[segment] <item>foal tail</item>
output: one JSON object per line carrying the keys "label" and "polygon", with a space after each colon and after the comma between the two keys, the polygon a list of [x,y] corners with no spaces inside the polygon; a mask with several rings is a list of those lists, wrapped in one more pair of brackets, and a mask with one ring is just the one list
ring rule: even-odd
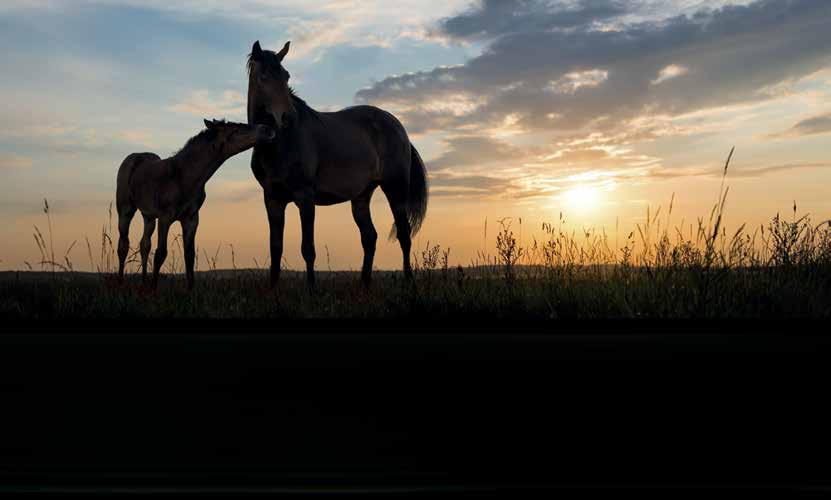
{"label": "foal tail", "polygon": [[129,209],[132,205],[132,201],[130,198],[130,187],[133,172],[143,164],[161,160],[159,156],[153,153],[134,153],[127,156],[122,163],[118,170],[117,176],[116,197],[116,206],[120,214],[122,209]]}
{"label": "foal tail", "polygon": [[116,188],[116,207],[120,214],[122,210],[130,205],[129,188],[131,178],[137,164],[137,159],[139,155],[134,153],[127,156],[123,161],[118,170]]}
{"label": "foal tail", "polygon": [[[416,148],[411,143],[411,160],[409,186],[406,208],[407,216],[410,227],[410,237],[414,236],[419,230],[425,217],[427,208],[429,195],[427,174],[425,165]],[[397,233],[396,227],[394,223],[389,236],[390,240],[395,240]]]}

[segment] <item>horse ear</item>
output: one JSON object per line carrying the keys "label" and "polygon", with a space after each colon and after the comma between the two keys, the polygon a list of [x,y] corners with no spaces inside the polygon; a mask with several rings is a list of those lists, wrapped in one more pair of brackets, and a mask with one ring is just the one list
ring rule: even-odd
{"label": "horse ear", "polygon": [[255,41],[255,42],[252,49],[252,59],[255,60],[259,60],[261,57],[263,52],[259,41]]}
{"label": "horse ear", "polygon": [[211,121],[207,119],[204,119],[204,123],[207,129],[213,129],[214,127],[214,123]]}
{"label": "horse ear", "polygon": [[288,53],[290,46],[290,41],[287,41],[282,49],[277,54],[278,60],[282,61]]}

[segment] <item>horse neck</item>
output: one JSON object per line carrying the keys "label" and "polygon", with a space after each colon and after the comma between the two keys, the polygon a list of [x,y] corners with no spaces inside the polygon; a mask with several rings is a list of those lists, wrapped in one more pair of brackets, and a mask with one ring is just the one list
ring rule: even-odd
{"label": "horse neck", "polygon": [[256,93],[254,90],[254,85],[249,78],[248,94],[247,105],[248,125],[254,125],[255,114],[257,105],[255,95],[256,97]]}
{"label": "horse neck", "polygon": [[181,166],[182,178],[184,182],[186,189],[190,190],[202,188],[227,159],[226,155],[197,150],[185,151],[178,160]]}

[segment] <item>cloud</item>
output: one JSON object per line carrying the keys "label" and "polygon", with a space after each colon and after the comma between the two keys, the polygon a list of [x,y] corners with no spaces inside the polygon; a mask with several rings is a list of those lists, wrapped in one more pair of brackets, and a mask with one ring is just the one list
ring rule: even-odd
{"label": "cloud", "polygon": [[66,123],[57,123],[46,125],[30,125],[13,128],[0,128],[0,138],[8,138],[14,140],[19,146],[26,145],[45,151],[63,153],[72,153],[87,152],[100,149],[113,144],[117,133],[105,133],[95,128]]}
{"label": "cloud", "polygon": [[[732,178],[758,178],[766,175],[796,170],[806,169],[831,168],[831,163],[823,162],[807,162],[805,163],[791,163],[752,168],[731,168],[728,172],[727,176],[728,180]],[[662,169],[651,172],[649,176],[659,179],[673,179],[683,177],[722,177],[722,168],[708,169]]]}
{"label": "cloud", "polygon": [[438,172],[430,175],[430,196],[464,198],[472,197],[477,198],[496,196],[500,195],[510,188],[511,180],[484,175],[456,174],[448,172]]}
{"label": "cloud", "polygon": [[471,136],[461,136],[448,139],[444,141],[448,149],[438,157],[428,162],[430,169],[441,169],[451,167],[462,167],[472,165],[480,165],[513,160],[520,160],[527,155],[527,152],[508,143],[485,137]]}
{"label": "cloud", "polygon": [[594,22],[617,17],[626,13],[625,1],[617,0],[579,0],[575,2],[531,0],[483,0],[462,14],[442,19],[439,23],[436,33],[454,39],[488,39],[514,32],[543,31],[555,28],[569,28],[582,26]]}
{"label": "cloud", "polygon": [[0,154],[0,170],[18,170],[31,169],[33,162],[32,158],[15,154]]}
{"label": "cloud", "polygon": [[154,149],[160,147],[159,142],[154,138],[154,134],[152,132],[145,130],[126,130],[117,134],[117,138],[126,143],[133,145],[143,146]]}
{"label": "cloud", "polygon": [[783,138],[798,137],[831,133],[831,113],[827,113],[802,120],[789,129],[785,131],[771,135],[770,138]]}
{"label": "cloud", "polygon": [[653,85],[658,85],[664,82],[684,75],[688,73],[689,69],[683,66],[678,65],[674,64],[670,64],[664,68],[659,72],[658,77],[654,80],[650,82]]}
{"label": "cloud", "polygon": [[244,181],[218,180],[208,184],[207,190],[209,195],[212,200],[232,203],[249,200],[258,196],[262,196],[262,190],[256,182],[252,180]]}
{"label": "cloud", "polygon": [[548,89],[556,93],[567,94],[574,94],[580,89],[586,87],[597,87],[607,80],[609,74],[607,70],[595,69],[569,73],[556,80],[549,83]]}
{"label": "cloud", "polygon": [[[39,154],[43,153],[76,155],[101,154],[106,155],[123,153],[125,149],[138,147],[153,150],[171,146],[162,139],[165,135],[158,130],[150,130],[142,128],[121,128],[119,123],[113,125],[103,123],[96,127],[89,126],[82,123],[59,120],[52,123],[6,126],[0,123],[0,141],[7,140],[15,144],[20,152]],[[48,117],[43,121],[48,121],[52,118]]]}
{"label": "cloud", "polygon": [[[603,131],[624,127],[627,121],[650,115],[673,116],[731,104],[760,102],[772,98],[770,91],[776,85],[814,72],[831,65],[831,3],[824,0],[760,0],[744,5],[730,5],[714,10],[703,10],[690,14],[599,29],[590,23],[566,29],[534,29],[524,22],[498,24],[499,29],[483,23],[496,37],[481,54],[462,65],[388,77],[356,93],[356,101],[386,105],[398,112],[408,127],[423,133],[433,130],[482,130],[501,125],[507,116],[514,115],[516,128],[524,130]],[[522,16],[550,16],[550,2],[509,2],[512,12]],[[427,108],[448,96],[461,97],[478,105],[461,114]],[[570,80],[581,82],[569,92],[551,92],[552,82],[566,83]],[[467,20],[471,13],[442,21],[441,28],[452,33],[453,19]],[[453,28],[460,33],[478,31]]]}
{"label": "cloud", "polygon": [[[793,163],[789,164],[785,164],[769,166],[759,168],[745,169],[739,169],[732,172],[728,172],[728,177],[739,178],[756,178],[770,174],[803,169],[827,168],[831,167],[831,163]],[[714,175],[718,174],[710,174]]]}
{"label": "cloud", "polygon": [[634,153],[631,149],[607,142],[609,138],[597,136],[586,139],[531,146],[514,144],[505,140],[478,136],[456,136],[443,140],[447,150],[435,158],[427,161],[432,194],[461,198],[525,200],[551,196],[565,189],[576,186],[591,186],[600,189],[613,189],[618,180],[644,178],[660,164],[657,158]]}
{"label": "cloud", "polygon": [[223,118],[227,117],[239,120],[245,117],[245,113],[247,98],[237,91],[227,90],[223,92],[218,96],[208,90],[195,90],[183,101],[167,108],[170,111],[188,114],[206,118]]}
{"label": "cloud", "polygon": [[294,42],[292,49],[294,56],[316,63],[329,48],[341,45],[387,47],[403,39],[427,40],[423,26],[455,11],[467,4],[469,0],[360,0],[118,0],[4,0],[0,5],[0,13],[24,10],[56,10],[90,6],[111,5],[155,10],[201,21],[209,17],[240,20],[258,30],[264,46],[279,48],[288,38]]}

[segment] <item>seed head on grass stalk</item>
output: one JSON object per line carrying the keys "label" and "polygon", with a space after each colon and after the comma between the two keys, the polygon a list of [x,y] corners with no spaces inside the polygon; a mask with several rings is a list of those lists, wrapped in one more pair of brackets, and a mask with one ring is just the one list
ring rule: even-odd
{"label": "seed head on grass stalk", "polygon": [[718,199],[721,200],[722,198],[722,192],[724,188],[724,185],[729,166],[731,160],[735,150],[735,146],[733,146],[729,154],[724,166],[719,193]]}
{"label": "seed head on grass stalk", "polygon": [[[85,235],[86,244],[87,242],[88,251],[88,255],[90,263],[90,270],[91,272],[95,270],[95,268],[93,256],[89,239]],[[98,270],[99,274],[100,272],[100,267]]]}
{"label": "seed head on grass stalk", "polygon": [[52,271],[54,274],[55,268],[55,258],[53,237],[51,219],[49,207],[48,202],[46,198],[44,198],[44,213],[46,214],[50,239],[50,257],[52,264]]}
{"label": "seed head on grass stalk", "polygon": [[71,251],[74,247],[77,242],[77,240],[76,240],[72,242],[72,243],[68,248],[64,256],[64,260],[69,270],[72,271],[74,270],[73,266],[69,257],[69,255]]}
{"label": "seed head on grass stalk", "polygon": [[222,242],[220,241],[214,256],[212,260],[212,270],[216,271],[217,270],[217,266],[218,258],[221,248]]}
{"label": "seed head on grass stalk", "polygon": [[35,224],[34,228],[35,232],[33,234],[34,239],[41,255],[41,269],[43,269],[44,263],[47,259],[45,251],[45,243],[43,242],[43,238],[39,229]]}

